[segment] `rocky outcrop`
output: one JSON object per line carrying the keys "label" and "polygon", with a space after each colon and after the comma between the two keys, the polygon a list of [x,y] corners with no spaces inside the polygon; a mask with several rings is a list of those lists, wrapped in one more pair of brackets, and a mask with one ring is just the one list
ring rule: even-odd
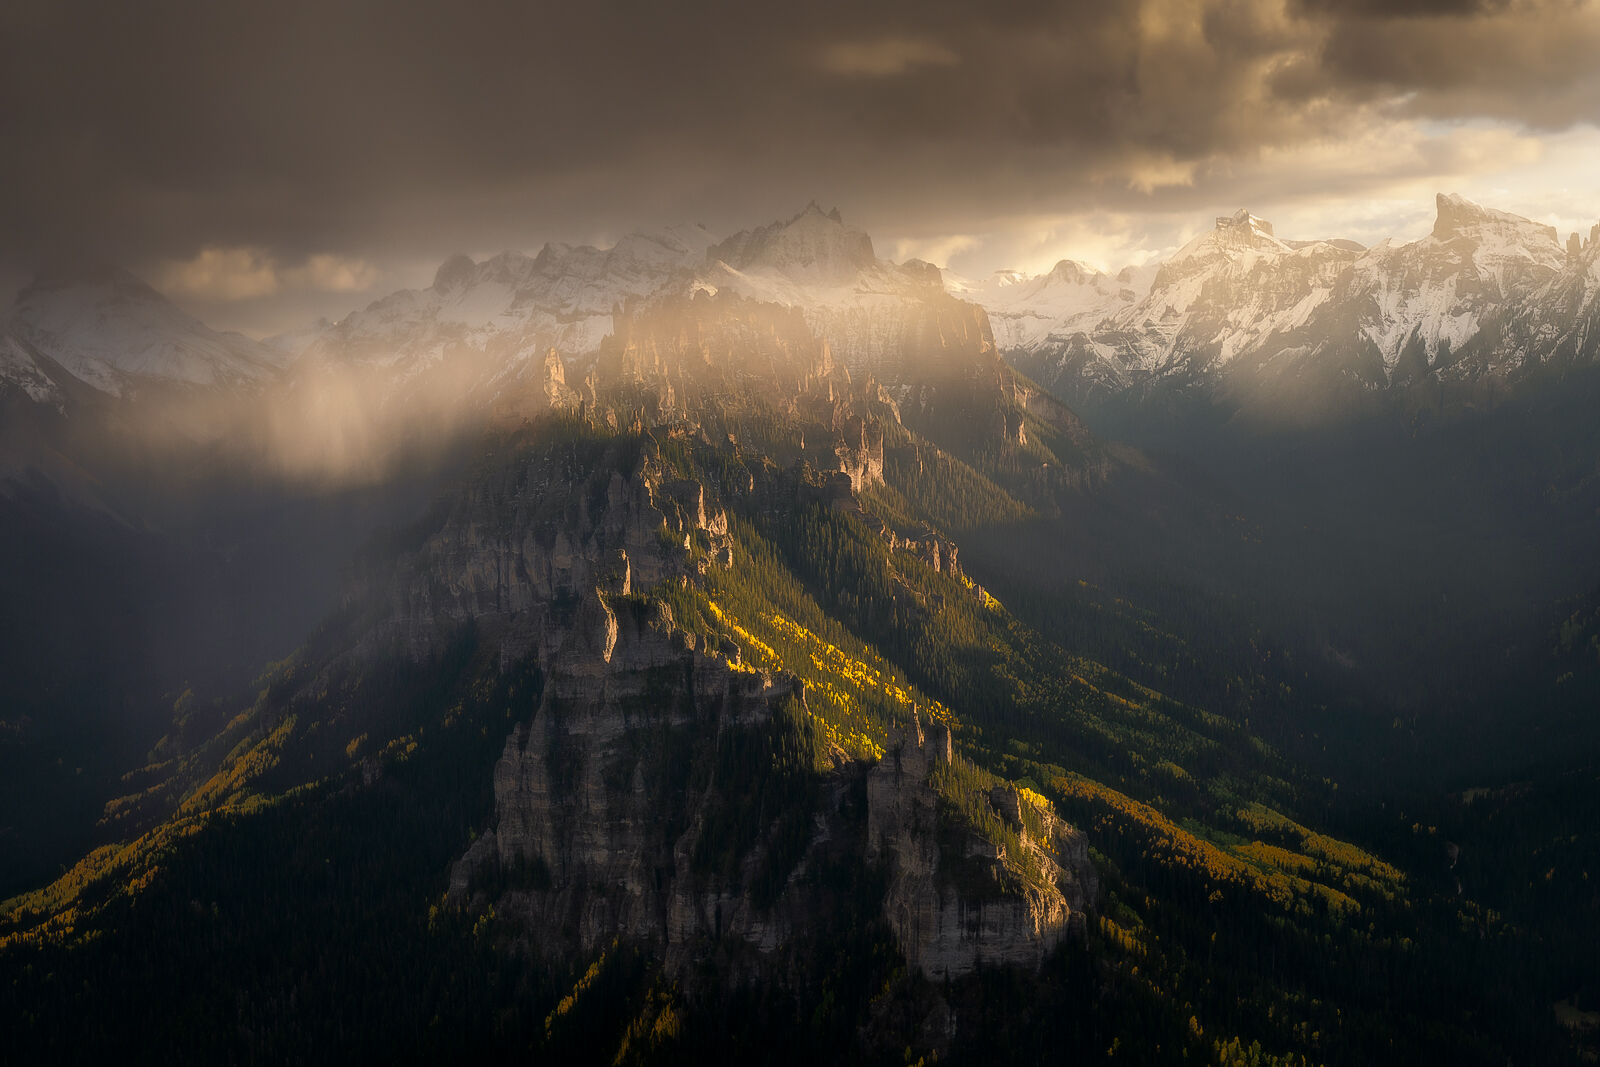
{"label": "rocky outcrop", "polygon": [[[499,630],[507,662],[535,650],[547,656],[561,639],[572,607],[592,589],[623,596],[710,566],[732,564],[732,551],[726,511],[708,500],[700,485],[670,478],[661,464],[655,442],[647,436],[637,444],[614,442],[584,459],[575,449],[535,452],[526,463],[499,463],[472,482],[440,525],[379,592],[393,604],[390,616],[405,644],[417,651],[430,645],[443,625],[478,619]],[[594,465],[585,478],[582,465]]]}
{"label": "rocky outcrop", "polygon": [[841,429],[841,436],[834,449],[839,471],[848,476],[852,490],[858,492],[874,485],[883,483],[884,448],[882,424],[877,420],[851,416],[846,419]]}
{"label": "rocky outcrop", "polygon": [[541,360],[528,359],[522,366],[520,387],[502,389],[496,395],[491,407],[490,423],[497,428],[508,429],[524,425],[548,411],[577,408],[581,398],[580,393],[567,384],[565,362],[555,348],[548,348]]}
{"label": "rocky outcrop", "polygon": [[[740,669],[735,661],[696,649],[693,636],[675,628],[666,607],[594,594],[585,599],[572,632],[552,660],[541,704],[531,721],[513,729],[494,774],[496,824],[476,841],[451,872],[451,892],[461,898],[477,891],[493,897],[498,913],[520,921],[541,953],[591,951],[619,937],[652,946],[680,965],[715,943],[736,942],[771,952],[794,925],[796,905],[787,889],[805,855],[776,855],[760,820],[753,835],[729,828],[728,807],[748,802],[730,778],[772,772],[805,776],[811,769],[740,766],[746,748],[768,755],[771,736],[799,726],[779,713],[785,700],[799,706],[796,681]],[[813,793],[797,787],[794,802],[804,810]],[[794,814],[771,810],[772,822]]]}
{"label": "rocky outcrop", "polygon": [[[883,912],[909,962],[934,977],[960,977],[984,963],[1035,966],[1054,945],[1080,928],[1097,885],[1083,836],[1011,786],[996,786],[988,800],[1011,845],[984,839],[941,798],[933,776],[955,759],[948,727],[913,725],[903,741],[870,767],[850,763],[836,752],[828,765],[783,764],[781,752],[804,732],[803,692],[794,679],[741,670],[735,661],[697,649],[664,608],[594,595],[586,600],[568,640],[552,663],[545,694],[533,719],[513,729],[494,773],[496,822],[452,869],[450,892],[459,899],[482,896],[529,932],[530,945],[540,952],[590,952],[620,937],[651,946],[677,969],[712,951],[770,954],[827,911],[821,889],[803,874],[828,859],[883,864],[888,877]],[[864,777],[866,817],[844,800]],[[732,818],[729,814],[753,803],[758,809]],[[799,822],[801,835],[780,831]]]}
{"label": "rocky outcrop", "polygon": [[987,801],[1010,832],[1016,851],[976,834],[970,822],[953,814],[929,780],[954,759],[949,728],[934,721],[925,730],[919,723],[868,772],[867,856],[886,863],[890,876],[883,909],[908,962],[934,977],[958,977],[985,963],[1034,966],[1065,937],[1082,931],[1085,911],[1097,889],[1097,877],[1088,859],[1086,838],[1012,786],[996,786]]}

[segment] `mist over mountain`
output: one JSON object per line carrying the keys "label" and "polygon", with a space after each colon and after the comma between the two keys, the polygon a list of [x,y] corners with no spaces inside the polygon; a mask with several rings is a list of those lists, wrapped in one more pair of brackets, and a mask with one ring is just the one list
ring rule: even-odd
{"label": "mist over mountain", "polygon": [[964,279],[921,260],[885,260],[870,235],[820,206],[725,236],[695,225],[440,263],[432,281],[267,343],[211,330],[121,269],[56,270],[22,289],[0,333],[0,529],[5,557],[0,729],[0,1010],[21,1060],[116,1057],[136,1036],[148,1057],[305,1060],[393,1057],[641,1062],[835,1058],[890,1063],[1131,1056],[1140,1062],[1579,1062],[1592,1051],[1596,745],[1600,351],[1597,242],[1441,193],[1433,232],[1411,243],[1284,239],[1248,209],[1221,217],[1167,258],[1109,275],[1068,259],[1041,274]]}

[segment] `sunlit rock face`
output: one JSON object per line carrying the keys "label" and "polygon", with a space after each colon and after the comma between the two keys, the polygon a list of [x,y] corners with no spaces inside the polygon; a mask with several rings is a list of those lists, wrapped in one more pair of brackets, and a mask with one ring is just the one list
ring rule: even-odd
{"label": "sunlit rock face", "polygon": [[[1084,836],[1014,789],[998,788],[989,802],[1021,842],[1018,855],[996,846],[942,809],[930,777],[954,758],[946,727],[916,728],[880,760],[863,766],[835,751],[832,765],[747,840],[720,837],[718,814],[745,801],[728,781],[739,773],[725,758],[739,740],[797,727],[780,711],[786,701],[803,712],[803,689],[792,679],[743,670],[723,655],[707,655],[659,607],[611,606],[596,592],[550,661],[545,694],[532,721],[514,728],[495,771],[496,822],[454,866],[450,892],[467,897],[491,887],[498,913],[522,922],[540,952],[593,951],[620,937],[654,947],[675,971],[730,945],[768,957],[828,914],[829,887],[805,874],[838,863],[881,865],[887,876],[883,913],[909,963],[933,977],[959,977],[984,964],[1034,966],[1062,939],[1079,932],[1097,887]],[[799,818],[808,829],[799,846],[778,852],[778,823]]]}
{"label": "sunlit rock face", "polygon": [[985,963],[1037,966],[1042,956],[1072,932],[1082,933],[1085,910],[1097,891],[1097,877],[1088,858],[1086,838],[1042,806],[1036,806],[1015,789],[997,788],[989,802],[1006,825],[1018,831],[1019,855],[965,830],[952,830],[949,814],[940,811],[940,798],[927,784],[931,775],[950,765],[954,757],[948,728],[936,721],[925,728],[919,723],[868,772],[867,856],[885,861],[891,876],[883,909],[908,962],[934,977],[958,977]]}

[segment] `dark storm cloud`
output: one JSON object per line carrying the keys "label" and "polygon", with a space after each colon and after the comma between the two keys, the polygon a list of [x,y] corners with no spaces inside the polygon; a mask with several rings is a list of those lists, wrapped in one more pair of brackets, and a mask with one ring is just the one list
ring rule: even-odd
{"label": "dark storm cloud", "polygon": [[1592,5],[1560,2],[1541,5],[1500,3],[1477,13],[1475,17],[1397,19],[1391,15],[1338,20],[1316,58],[1324,83],[1372,93],[1407,90],[1417,94],[1409,110],[1434,117],[1491,117],[1513,119],[1535,127],[1559,127],[1600,118],[1600,21]]}
{"label": "dark storm cloud", "polygon": [[380,259],[525,244],[545,234],[572,239],[641,219],[698,218],[716,225],[750,223],[815,194],[900,218],[1093,201],[1136,203],[1154,187],[1193,176],[1195,165],[1335,132],[1362,108],[1403,96],[1412,114],[1489,115],[1543,125],[1595,119],[1596,15],[1591,5],[1353,0],[1150,0],[1144,3],[817,0],[811,3],[304,3],[97,3],[13,0],[0,18],[0,142],[8,147],[0,184],[0,239],[12,260],[80,249],[134,263],[191,258],[203,248],[257,248],[292,264],[321,251]]}
{"label": "dark storm cloud", "polygon": [[1480,14],[1505,8],[1510,0],[1297,0],[1296,5],[1301,11],[1347,16],[1354,15],[1373,16],[1390,19],[1408,18],[1420,16],[1467,16]]}

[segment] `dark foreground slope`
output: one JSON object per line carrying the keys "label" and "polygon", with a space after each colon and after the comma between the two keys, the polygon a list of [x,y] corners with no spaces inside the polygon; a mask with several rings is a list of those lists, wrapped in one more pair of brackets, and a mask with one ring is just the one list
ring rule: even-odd
{"label": "dark foreground slope", "polygon": [[1569,976],[1546,971],[1550,935],[1455,891],[1446,840],[1398,812],[1360,822],[1339,804],[1335,782],[1309,775],[1250,725],[1283,717],[1263,671],[1182,666],[1183,701],[1074,652],[1071,628],[1025,617],[991,590],[1020,587],[1034,560],[962,551],[965,535],[1032,521],[1129,463],[1003,367],[984,335],[952,319],[922,333],[905,365],[927,367],[913,406],[840,371],[797,314],[729,297],[702,298],[643,311],[627,322],[571,397],[544,390],[486,435],[470,471],[426,515],[367,548],[341,606],[290,659],[271,668],[249,707],[192,716],[157,746],[104,815],[115,844],[95,851],[54,883],[5,904],[0,1011],[15,1059],[434,1060],[1021,1062],[1132,1057],[1135,1062],[1561,1062],[1576,1055],[1550,1008]]}

